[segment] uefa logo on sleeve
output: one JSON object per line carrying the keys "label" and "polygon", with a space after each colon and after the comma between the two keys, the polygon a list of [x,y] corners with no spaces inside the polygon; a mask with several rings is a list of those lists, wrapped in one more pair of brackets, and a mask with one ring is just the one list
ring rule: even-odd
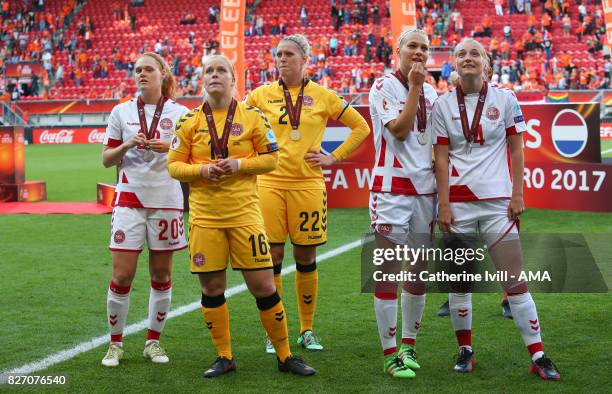
{"label": "uefa logo on sleeve", "polygon": [[568,158],[572,158],[577,156],[583,151],[587,144],[588,138],[588,129],[585,121],[581,114],[571,109],[564,109],[557,114],[552,122],[551,137],[554,147],[561,156]]}

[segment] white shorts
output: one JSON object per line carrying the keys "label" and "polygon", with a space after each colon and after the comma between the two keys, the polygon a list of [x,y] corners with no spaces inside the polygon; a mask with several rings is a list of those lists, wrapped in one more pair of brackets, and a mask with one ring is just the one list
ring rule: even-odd
{"label": "white shorts", "polygon": [[146,240],[149,250],[156,251],[173,251],[184,249],[187,245],[185,237],[185,228],[183,222],[183,214],[181,210],[134,208],[116,206],[113,210],[111,222],[111,236],[109,249],[115,251],[123,251],[142,252]]}
{"label": "white shorts", "polygon": [[393,243],[402,245],[414,241],[428,246],[432,243],[433,237],[434,222],[436,217],[436,199],[435,195],[427,196],[403,195],[399,194],[370,192],[369,206],[372,231],[384,236]]}
{"label": "white shorts", "polygon": [[460,234],[470,234],[474,235],[478,233],[489,249],[503,239],[508,240],[518,239],[518,219],[514,221],[509,220],[507,212],[510,200],[502,199],[490,200],[470,202],[454,202],[450,204],[453,217],[453,223],[451,226],[451,233]]}

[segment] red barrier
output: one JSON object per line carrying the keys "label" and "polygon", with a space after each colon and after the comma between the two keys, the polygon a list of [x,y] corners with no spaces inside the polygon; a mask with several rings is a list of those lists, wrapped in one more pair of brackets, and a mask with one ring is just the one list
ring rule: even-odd
{"label": "red barrier", "polygon": [[601,158],[599,108],[599,104],[595,103],[583,104],[557,103],[550,103],[546,104],[525,104],[521,106],[529,130],[524,134],[525,148],[525,162],[532,162],[542,161],[547,162],[584,163],[601,163]]}
{"label": "red barrier", "polygon": [[[522,106],[523,112],[529,127],[529,133],[525,133],[525,199],[527,207],[584,211],[612,212],[612,205],[610,179],[612,175],[612,166],[600,165],[599,122],[599,104],[578,105],[572,104],[539,104]],[[348,160],[323,170],[328,190],[328,203],[330,208],[344,208],[367,207],[374,154],[373,140],[371,135]],[[583,150],[573,158],[563,157],[554,143],[553,130],[554,125],[567,122],[552,122],[569,112],[571,119],[580,121],[581,116],[587,128],[584,144],[576,144],[559,148],[567,154],[567,150]],[[332,121],[328,126],[322,147],[325,152],[333,151],[349,131],[339,123]],[[369,111],[368,107],[356,107],[366,118],[370,124]]]}
{"label": "red barrier", "polygon": [[[27,111],[30,115],[41,114],[53,114],[98,113],[110,113],[112,109],[115,105],[119,104],[119,100],[112,99],[106,100],[58,100],[24,101],[19,101],[18,105],[23,111]],[[187,97],[183,98],[178,98],[176,101],[190,109],[194,108],[202,103],[202,97]]]}
{"label": "red barrier", "polygon": [[525,201],[526,207],[564,210],[583,211],[612,212],[612,201],[610,197],[612,190],[610,179],[612,175],[612,166],[599,164],[573,163],[532,162],[525,164],[524,183]]}
{"label": "red barrier", "polygon": [[93,128],[89,127],[75,127],[71,128],[55,128],[33,129],[33,144],[101,144],[103,141],[105,133],[105,127],[99,127]]}

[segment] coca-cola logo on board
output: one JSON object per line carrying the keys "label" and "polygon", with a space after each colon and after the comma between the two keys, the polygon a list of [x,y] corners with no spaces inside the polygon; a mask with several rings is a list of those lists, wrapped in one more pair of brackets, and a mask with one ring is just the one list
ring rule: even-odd
{"label": "coca-cola logo on board", "polygon": [[71,144],[73,141],[74,130],[63,129],[58,131],[53,131],[45,130],[41,133],[40,140],[40,144]]}
{"label": "coca-cola logo on board", "polygon": [[13,139],[10,133],[5,133],[1,135],[0,139],[0,143],[3,144],[11,144],[13,143]]}
{"label": "coca-cola logo on board", "polygon": [[105,133],[101,131],[98,129],[93,129],[89,134],[88,139],[88,143],[103,143],[104,139]]}

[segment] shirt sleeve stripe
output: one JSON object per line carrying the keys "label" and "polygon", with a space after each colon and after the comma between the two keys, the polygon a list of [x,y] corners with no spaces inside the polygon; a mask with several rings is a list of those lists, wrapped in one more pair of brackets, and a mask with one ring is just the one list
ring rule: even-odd
{"label": "shirt sleeve stripe", "polygon": [[449,145],[449,139],[448,137],[444,137],[438,136],[436,141],[436,145]]}
{"label": "shirt sleeve stripe", "polygon": [[109,138],[106,146],[113,148],[117,147],[121,145],[123,141],[121,140]]}
{"label": "shirt sleeve stripe", "polygon": [[346,110],[346,109],[351,105],[347,103],[347,104],[343,109],[336,119],[337,120],[341,119],[340,118]]}

